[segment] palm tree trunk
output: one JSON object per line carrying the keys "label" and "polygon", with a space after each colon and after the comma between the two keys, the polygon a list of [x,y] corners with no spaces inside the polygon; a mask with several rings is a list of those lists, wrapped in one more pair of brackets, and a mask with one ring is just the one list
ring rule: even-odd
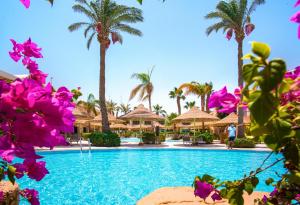
{"label": "palm tree trunk", "polygon": [[[243,58],[243,40],[238,40],[238,85],[239,87],[243,87],[243,79],[242,75],[243,63],[242,56]],[[244,137],[244,122],[243,124],[244,112],[243,110],[240,106],[238,109],[238,123],[237,136],[240,137]]]}
{"label": "palm tree trunk", "polygon": [[108,118],[107,110],[106,106],[105,91],[105,62],[106,48],[103,42],[100,45],[100,67],[99,86],[99,97],[100,107],[102,118],[102,132],[105,132],[110,131],[109,123]]}
{"label": "palm tree trunk", "polygon": [[151,100],[151,96],[150,94],[148,99],[149,105],[149,109],[152,113],[152,107]]}
{"label": "palm tree trunk", "polygon": [[207,93],[206,98],[206,112],[209,113],[210,113],[210,110],[208,104],[209,106],[210,93]]}
{"label": "palm tree trunk", "polygon": [[178,111],[178,115],[181,115],[181,110],[180,97],[177,97],[177,103]]}
{"label": "palm tree trunk", "polygon": [[205,103],[205,96],[203,93],[201,96],[201,111],[204,111]]}

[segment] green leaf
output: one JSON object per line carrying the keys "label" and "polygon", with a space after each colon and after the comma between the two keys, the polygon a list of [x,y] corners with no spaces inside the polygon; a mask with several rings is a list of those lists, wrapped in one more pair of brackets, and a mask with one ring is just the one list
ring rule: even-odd
{"label": "green leaf", "polygon": [[247,64],[243,66],[243,79],[244,79],[246,83],[251,84],[251,83],[253,79],[253,77],[255,77],[258,73],[258,66],[254,64]]}
{"label": "green leaf", "polygon": [[270,117],[276,112],[274,102],[275,104],[276,100],[275,98],[272,94],[268,93],[263,94],[261,93],[259,97],[255,98],[257,99],[250,103],[249,104],[249,108],[254,119],[259,125],[263,125],[270,120]]}
{"label": "green leaf", "polygon": [[245,182],[244,187],[245,185],[244,189],[249,195],[253,193],[253,187],[252,182],[248,180],[248,181]]}
{"label": "green leaf", "polygon": [[16,168],[10,165],[8,165],[7,173],[8,177],[8,178],[11,182],[13,185],[15,182],[15,178],[14,178],[16,170]]}
{"label": "green leaf", "polygon": [[232,189],[228,192],[227,197],[228,195],[228,200],[230,204],[231,205],[242,205],[244,204],[244,200],[242,196],[243,194],[243,192],[241,190],[237,189]]}
{"label": "green leaf", "polygon": [[255,52],[255,54],[263,59],[267,59],[270,55],[271,49],[267,44],[258,42],[252,42],[252,50],[254,54]]}
{"label": "green leaf", "polygon": [[252,179],[251,177],[251,182],[253,187],[256,188],[257,184],[258,186],[259,180],[257,177],[253,177]]}
{"label": "green leaf", "polygon": [[266,185],[269,185],[273,183],[274,181],[274,179],[273,178],[269,178],[265,181]]}
{"label": "green leaf", "polygon": [[136,0],[141,4],[142,4],[143,0]]}
{"label": "green leaf", "polygon": [[202,180],[200,181],[206,181],[204,182],[212,183],[215,178],[209,175],[206,174],[202,176]]}

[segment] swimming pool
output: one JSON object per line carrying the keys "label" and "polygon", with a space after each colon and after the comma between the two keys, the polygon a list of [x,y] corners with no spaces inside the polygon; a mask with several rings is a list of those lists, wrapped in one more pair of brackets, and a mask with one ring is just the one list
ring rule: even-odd
{"label": "swimming pool", "polygon": [[[138,143],[142,140],[139,138],[135,137],[123,138],[122,136],[121,141],[121,143]],[[176,140],[166,139],[165,143],[166,142],[182,142],[182,140]]]}
{"label": "swimming pool", "polygon": [[[206,173],[213,175],[222,179],[235,179],[243,176],[243,174],[258,167],[262,161],[268,154],[268,152],[213,150],[205,150],[147,149],[139,150],[118,150],[94,151],[91,153],[81,153],[77,151],[55,152],[39,153],[45,157],[50,174],[44,178],[41,182],[36,182],[23,178],[20,186],[32,188],[36,188],[40,193],[41,205],[53,205],[62,204],[73,205],[77,204],[84,205],[95,204],[104,205],[133,205],[139,199],[158,188],[166,186],[191,186],[194,176]],[[283,172],[282,164],[278,164],[272,170],[268,170],[259,176],[262,180],[271,177],[275,177],[272,171]],[[263,181],[258,185],[258,190],[263,191],[270,191],[271,189]]]}

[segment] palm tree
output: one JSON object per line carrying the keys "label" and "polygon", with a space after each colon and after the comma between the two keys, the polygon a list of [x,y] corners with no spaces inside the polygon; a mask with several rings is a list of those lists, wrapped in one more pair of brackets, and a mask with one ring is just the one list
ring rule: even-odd
{"label": "palm tree", "polygon": [[111,100],[107,101],[106,102],[107,111],[111,114],[114,115],[115,113],[116,110],[117,112],[117,103],[116,103]]}
{"label": "palm tree", "polygon": [[120,104],[119,108],[120,106],[120,110],[122,113],[124,115],[130,112],[131,111],[130,104],[126,104],[122,103],[123,104]]}
{"label": "palm tree", "polygon": [[195,101],[190,101],[192,102],[186,102],[184,108],[188,110],[194,107],[195,107]]}
{"label": "palm tree", "polygon": [[100,64],[99,87],[99,99],[102,116],[102,132],[110,131],[109,123],[107,113],[106,103],[105,96],[105,61],[106,51],[109,47],[111,39],[113,43],[120,42],[121,44],[123,40],[122,37],[121,32],[129,33],[129,34],[138,36],[142,36],[141,31],[131,27],[128,23],[135,23],[143,21],[142,10],[132,7],[128,7],[124,5],[119,5],[112,0],[76,0],[77,3],[72,7],[75,12],[83,13],[87,17],[89,21],[85,22],[81,22],[75,23],[69,26],[69,29],[71,32],[77,30],[82,27],[85,27],[84,36],[86,37],[89,35],[87,42],[87,47],[89,50],[92,40],[96,37],[100,47]]}
{"label": "palm tree", "polygon": [[83,101],[81,100],[77,102],[78,107],[79,106],[82,106],[87,112],[90,116],[94,115],[95,117],[97,114],[97,101],[93,94],[89,94],[87,100],[88,101]]}
{"label": "palm tree", "polygon": [[192,83],[186,83],[182,84],[179,88],[179,90],[181,90],[185,89],[185,95],[189,95],[191,94],[195,95],[201,99],[201,110],[204,111],[205,105],[205,87],[204,85],[194,81],[190,82]]}
{"label": "palm tree", "polygon": [[178,114],[181,115],[181,105],[180,101],[183,100],[183,101],[187,98],[183,95],[183,91],[178,89],[176,86],[172,91],[169,92],[169,96],[171,99],[175,99],[176,97],[178,112]]}
{"label": "palm tree", "polygon": [[171,114],[167,115],[166,120],[166,125],[170,126],[172,124],[172,120],[176,118],[178,115],[177,113],[169,113]]}
{"label": "palm tree", "polygon": [[210,111],[208,106],[210,97],[213,90],[211,89],[213,89],[213,85],[212,82],[208,82],[210,83],[205,83],[204,90],[205,90],[206,98],[206,112],[209,113]]}
{"label": "palm tree", "polygon": [[140,85],[139,83],[131,92],[130,95],[129,100],[132,100],[139,92],[139,100],[144,101],[148,99],[149,106],[149,110],[152,111],[151,99],[152,97],[154,87],[151,81],[152,71],[153,73],[153,68],[147,73],[135,73],[130,77],[133,78],[134,78],[140,81]]}
{"label": "palm tree", "polygon": [[[243,65],[243,59],[242,61],[243,53],[243,42],[246,35],[250,35],[253,30],[255,29],[255,25],[251,23],[251,19],[250,17],[252,13],[256,10],[257,6],[265,3],[265,0],[251,0],[251,4],[248,4],[248,0],[231,0],[228,2],[220,1],[216,7],[216,11],[214,11],[206,15],[206,19],[216,19],[219,21],[206,29],[207,35],[210,35],[214,31],[218,32],[221,28],[224,32],[228,31],[226,36],[229,41],[234,33],[236,41],[238,45],[238,86],[243,87],[242,69]],[[242,108],[238,108],[238,124],[243,126],[243,112]],[[244,127],[239,125],[238,130],[238,136],[244,136]]]}
{"label": "palm tree", "polygon": [[158,115],[166,116],[167,114],[167,113],[163,108],[161,105],[157,104],[153,106],[153,108],[154,112]]}

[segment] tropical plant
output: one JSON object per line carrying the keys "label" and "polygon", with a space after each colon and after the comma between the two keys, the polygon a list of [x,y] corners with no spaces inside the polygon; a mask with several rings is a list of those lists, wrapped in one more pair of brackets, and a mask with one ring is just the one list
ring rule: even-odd
{"label": "tropical plant", "polygon": [[206,95],[206,104],[205,102],[206,106],[206,112],[210,113],[208,112],[210,112],[209,105],[209,100],[212,92],[213,86],[212,82],[208,82],[210,83],[205,83],[204,87],[204,91]]}
{"label": "tropical plant", "polygon": [[161,105],[157,104],[153,106],[153,108],[154,112],[158,115],[166,116],[167,114],[167,113],[163,108]]}
{"label": "tropical plant", "polygon": [[139,83],[131,92],[130,95],[129,100],[132,100],[139,92],[139,100],[143,101],[148,100],[149,106],[149,110],[152,111],[151,99],[152,97],[154,87],[151,81],[152,71],[153,73],[153,67],[151,70],[146,73],[135,73],[130,77],[140,81],[140,85]]}
{"label": "tropical plant", "polygon": [[105,94],[105,69],[106,51],[109,47],[111,39],[113,43],[120,42],[121,44],[123,40],[121,32],[124,32],[132,35],[141,36],[142,32],[128,25],[128,23],[135,23],[143,21],[142,11],[136,8],[123,5],[119,5],[111,0],[76,0],[77,3],[72,7],[74,11],[84,14],[90,20],[87,22],[81,22],[75,23],[69,26],[70,32],[80,29],[81,27],[85,27],[84,36],[86,37],[89,35],[87,42],[87,47],[89,50],[92,40],[96,37],[100,47],[100,65],[99,88],[99,98],[100,106],[102,117],[102,131],[110,131],[106,105]]}
{"label": "tropical plant", "polygon": [[112,101],[113,100],[108,100],[107,102],[106,100],[106,105],[108,113],[113,114],[111,115],[115,115],[115,111],[116,113],[118,106],[116,105],[118,104]]}
{"label": "tropical plant", "polygon": [[169,113],[171,114],[167,115],[166,119],[166,123],[165,121],[166,125],[168,125],[168,126],[172,124],[172,120],[176,118],[178,115],[177,113]]}
{"label": "tropical plant", "polygon": [[199,98],[201,99],[201,110],[204,111],[205,107],[205,85],[199,83],[194,81],[190,82],[192,83],[185,83],[181,85],[178,89],[181,90],[185,89],[185,95],[189,95],[191,94],[195,95]]}
{"label": "tropical plant", "polygon": [[[223,182],[208,175],[204,175],[205,179],[202,177],[195,177],[195,195],[205,199],[210,195],[215,201],[226,197],[231,205],[244,205],[243,193],[252,194],[260,181],[257,175],[269,169],[279,163],[287,169],[281,173],[274,172],[276,179],[270,178],[265,181],[268,186],[272,186],[275,189],[269,194],[264,195],[262,199],[256,199],[254,203],[261,205],[275,205],[280,204],[284,205],[291,204],[299,204],[300,200],[300,188],[299,184],[300,180],[300,125],[300,66],[293,71],[287,72],[286,64],[284,60],[280,59],[269,59],[271,49],[268,45],[257,42],[252,42],[252,53],[243,57],[251,62],[243,66],[243,77],[245,81],[245,86],[242,91],[244,102],[248,105],[251,116],[250,134],[256,137],[260,137],[268,147],[272,150],[257,169],[250,172],[242,178],[234,181],[227,180]],[[247,145],[251,146],[255,143],[250,143],[243,139],[239,139],[237,146]],[[231,106],[237,106],[235,103]],[[211,195],[212,191],[216,192]]]}
{"label": "tropical plant", "polygon": [[184,108],[188,110],[189,110],[194,107],[195,107],[195,103],[196,105],[195,101],[190,101],[192,102],[186,102]]}
{"label": "tropical plant", "polygon": [[124,115],[130,112],[131,111],[130,104],[126,104],[122,103],[119,105],[120,110],[122,113]]}
{"label": "tropical plant", "polygon": [[81,101],[83,100],[78,101],[77,105],[80,106],[81,106],[86,110],[89,115],[97,115],[97,102],[93,94],[89,94],[87,100],[88,101]]}
{"label": "tropical plant", "polygon": [[[238,86],[243,87],[243,79],[242,75],[243,59],[242,61],[243,53],[243,42],[246,35],[250,35],[253,30],[255,29],[255,25],[251,23],[251,19],[250,17],[252,13],[256,10],[257,6],[265,3],[265,0],[251,0],[251,4],[248,4],[248,0],[231,0],[228,2],[224,1],[220,1],[216,7],[216,10],[206,15],[206,19],[217,19],[218,22],[207,28],[206,34],[209,35],[214,31],[218,32],[219,30],[228,31],[226,36],[229,41],[234,33],[236,41],[238,45]],[[244,114],[242,108],[239,108],[238,113],[238,124],[243,125],[243,116]],[[239,126],[238,129],[238,136],[244,136],[244,126]]]}
{"label": "tropical plant", "polygon": [[175,87],[174,88],[173,90],[169,92],[169,97],[172,99],[176,99],[178,111],[179,116],[181,113],[181,100],[185,101],[184,100],[187,98],[183,95],[183,91],[178,89],[179,88]]}

